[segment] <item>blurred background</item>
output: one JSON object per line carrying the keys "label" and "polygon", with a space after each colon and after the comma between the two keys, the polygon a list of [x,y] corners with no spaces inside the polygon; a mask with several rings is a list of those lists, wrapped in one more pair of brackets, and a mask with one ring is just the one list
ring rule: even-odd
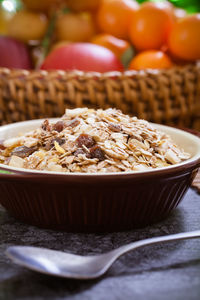
{"label": "blurred background", "polygon": [[[149,1],[139,0],[137,5],[135,0],[119,0],[115,1],[111,0],[44,0],[0,0],[0,46],[1,52],[0,67],[20,67],[26,69],[35,68],[39,68],[47,55],[57,48],[64,45],[74,42],[88,42],[105,47],[113,52],[119,58],[125,69],[145,69],[145,67],[154,68],[168,68],[174,64],[180,64],[200,58],[197,55],[181,53],[176,45],[176,42],[172,41],[173,46],[171,48],[164,40],[166,34],[165,29],[159,31],[159,28],[169,26],[166,19],[165,25],[158,20],[168,13],[168,20],[173,8],[174,18],[177,20],[200,11],[200,0],[173,0],[169,1],[165,0],[153,1],[159,5],[163,3],[163,6],[160,11],[160,16],[156,17],[157,12],[150,17],[146,16],[147,22],[151,22],[153,32],[149,26],[149,36],[155,36],[153,27],[157,27],[156,38],[156,43],[153,42],[153,37],[149,44],[145,45],[138,39],[138,32],[133,29],[129,35],[124,31],[128,32],[130,28],[125,28],[125,23],[131,13],[143,3]],[[4,40],[2,36],[9,37],[18,41],[24,45],[17,45],[17,46],[23,54],[24,61],[21,63],[19,58],[13,58],[13,62],[6,62],[4,53],[8,51],[3,49],[12,48],[12,40]],[[132,60],[138,52],[142,52],[144,50],[160,50],[164,53],[159,53],[160,57],[154,52],[146,53],[137,60],[132,62]],[[103,2],[114,2],[119,4],[109,6]],[[57,69],[59,67],[51,63],[49,67]],[[197,35],[199,29],[192,29]],[[121,70],[117,65],[112,69]],[[16,49],[10,52],[11,53],[17,53]],[[140,18],[145,18],[145,12]],[[102,71],[97,68],[93,71]],[[196,40],[193,35],[192,40]],[[125,18],[120,16],[124,14]],[[187,42],[190,42],[191,36]],[[150,61],[155,62],[149,64]],[[45,64],[45,68],[49,68]],[[176,33],[174,39],[176,39]]]}
{"label": "blurred background", "polygon": [[[200,91],[199,87],[200,79],[200,0],[159,0],[155,1],[127,0],[0,0],[0,122],[10,122],[42,117],[60,116],[64,111],[65,107],[77,107],[81,106],[102,107],[116,106],[123,111],[154,122],[178,125],[200,129]],[[98,72],[97,78],[90,78],[91,74],[84,73],[84,81],[76,72],[75,78],[70,77],[70,70],[90,72]],[[119,78],[108,78],[99,74],[117,70]],[[41,72],[41,70],[51,70],[54,72]],[[25,70],[35,70],[29,73]]]}

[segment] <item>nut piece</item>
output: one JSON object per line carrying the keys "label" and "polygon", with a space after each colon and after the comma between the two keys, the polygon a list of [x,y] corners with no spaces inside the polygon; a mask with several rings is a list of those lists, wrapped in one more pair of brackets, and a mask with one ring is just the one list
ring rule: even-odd
{"label": "nut piece", "polygon": [[15,137],[13,138],[9,138],[11,139],[4,140],[3,145],[3,146],[7,148],[8,147],[12,147],[17,146],[21,143],[22,139],[22,137]]}
{"label": "nut piece", "polygon": [[10,166],[18,168],[23,168],[24,162],[25,161],[21,158],[17,156],[13,155],[10,160],[9,162],[9,166]]}
{"label": "nut piece", "polygon": [[57,141],[54,141],[54,144],[55,148],[59,153],[64,154],[65,152],[65,150],[61,147]]}
{"label": "nut piece", "polygon": [[29,148],[37,145],[38,143],[38,139],[30,137],[28,137],[25,139],[24,146],[29,147]]}

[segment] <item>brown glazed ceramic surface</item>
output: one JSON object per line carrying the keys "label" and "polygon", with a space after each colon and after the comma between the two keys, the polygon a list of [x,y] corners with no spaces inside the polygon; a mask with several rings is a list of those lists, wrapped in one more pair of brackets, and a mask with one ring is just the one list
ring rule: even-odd
{"label": "brown glazed ceramic surface", "polygon": [[196,165],[191,165],[186,170],[183,166],[169,173],[167,170],[161,172],[155,173],[150,177],[143,174],[135,174],[123,176],[89,176],[91,177],[77,176],[65,177],[57,175],[47,176],[25,175],[13,174],[15,175],[1,174],[0,177],[1,203],[10,213],[21,221],[41,227],[71,231],[110,231],[128,229],[147,225],[160,220],[167,216],[171,210],[177,206],[190,185],[197,171]]}
{"label": "brown glazed ceramic surface", "polygon": [[[197,148],[194,158],[175,166],[144,172],[101,174],[62,174],[46,173],[15,169],[13,174],[0,174],[0,203],[14,216],[21,221],[41,227],[70,231],[99,232],[123,230],[148,225],[163,219],[178,205],[194,178],[200,165],[200,141],[197,137],[193,137],[195,141],[193,146]],[[182,131],[178,130],[185,138],[185,145],[190,134],[183,135]],[[188,143],[192,143],[192,139]],[[3,169],[3,164],[0,168]]]}

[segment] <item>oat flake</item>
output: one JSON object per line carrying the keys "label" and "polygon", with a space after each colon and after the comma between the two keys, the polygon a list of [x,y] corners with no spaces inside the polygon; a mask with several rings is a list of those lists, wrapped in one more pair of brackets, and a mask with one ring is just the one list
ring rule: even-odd
{"label": "oat flake", "polygon": [[[169,166],[188,159],[190,155],[186,153],[175,144],[168,135],[156,129],[147,121],[124,115],[121,111],[116,109],[98,110],[83,108],[66,109],[65,115],[59,120],[62,126],[58,126],[58,123],[51,123],[47,120],[44,121],[40,128],[19,136],[9,139],[3,141],[3,149],[0,149],[0,162],[15,167],[22,167],[30,169],[65,172],[72,172],[95,173],[140,171]],[[23,157],[16,157],[15,148],[20,146],[33,147],[33,151],[27,151],[27,156]]]}

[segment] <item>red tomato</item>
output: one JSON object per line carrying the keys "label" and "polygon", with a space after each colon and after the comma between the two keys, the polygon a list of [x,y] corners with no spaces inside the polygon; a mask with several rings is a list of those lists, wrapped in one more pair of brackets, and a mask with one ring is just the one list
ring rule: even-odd
{"label": "red tomato", "polygon": [[119,59],[115,55],[113,52],[101,46],[93,44],[87,43],[73,43],[75,44],[70,44],[56,49],[49,54],[46,58],[41,67],[41,69],[50,70],[60,69],[65,70],[72,70],[93,71],[100,72],[119,71],[123,71],[123,66]]}
{"label": "red tomato", "polygon": [[30,56],[27,47],[21,42],[9,37],[1,36],[0,39],[0,67],[14,68],[21,69],[31,69],[32,65]]}

